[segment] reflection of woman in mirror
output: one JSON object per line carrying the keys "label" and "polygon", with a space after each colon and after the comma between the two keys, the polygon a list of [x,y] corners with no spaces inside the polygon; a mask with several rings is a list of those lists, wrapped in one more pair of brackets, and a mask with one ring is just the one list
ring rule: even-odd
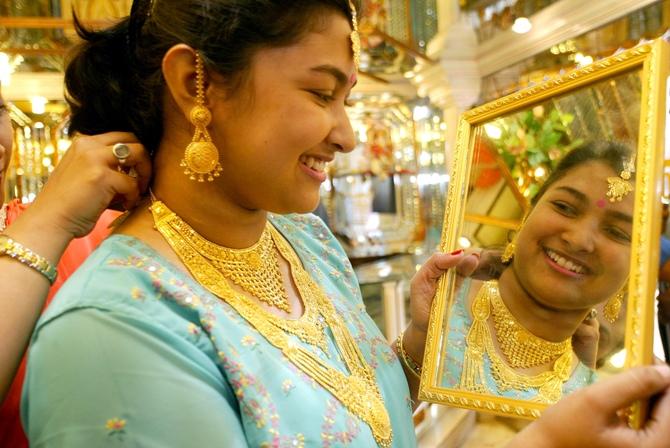
{"label": "reflection of woman in mirror", "polygon": [[621,319],[622,294],[628,275],[634,201],[631,156],[625,147],[611,143],[582,145],[564,157],[531,202],[531,208],[518,232],[506,250],[506,266],[499,279],[486,282],[466,281],[457,294],[449,324],[448,348],[444,381],[451,387],[521,399],[550,403],[557,401],[561,396],[594,381],[594,370],[582,362],[572,346],[572,337],[583,322],[595,314],[594,308],[601,307],[608,320]]}

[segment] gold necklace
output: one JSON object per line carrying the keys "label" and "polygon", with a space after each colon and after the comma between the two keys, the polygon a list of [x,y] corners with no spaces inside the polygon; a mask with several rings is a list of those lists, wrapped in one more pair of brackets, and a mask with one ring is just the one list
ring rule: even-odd
{"label": "gold necklace", "polygon": [[510,390],[526,391],[533,388],[538,390],[538,395],[531,400],[543,403],[554,403],[562,397],[562,385],[570,378],[572,362],[572,345],[556,359],[551,370],[534,375],[525,375],[517,372],[506,363],[497,353],[487,322],[491,312],[492,299],[498,290],[497,282],[493,280],[485,283],[478,292],[471,307],[473,321],[466,337],[466,349],[460,383],[461,388],[481,393],[490,393],[486,380],[483,355],[487,354],[491,362],[491,372],[499,391],[503,392]]}
{"label": "gold necklace", "polygon": [[328,298],[303,268],[297,255],[277,230],[268,224],[269,233],[278,251],[289,264],[292,277],[307,310],[309,306],[316,309],[331,330],[335,344],[349,371],[347,375],[328,365],[313,353],[292,341],[287,334],[288,330],[281,328],[277,321],[291,322],[265,312],[258,312],[260,307],[229,285],[224,275],[192,242],[193,235],[189,232],[183,233],[185,223],[158,200],[150,207],[157,228],[167,241],[197,281],[205,288],[230,305],[265,338],[276,347],[297,367],[331,393],[352,413],[368,424],[377,444],[384,448],[391,447],[393,435],[389,416],[377,385],[374,373],[367,363],[351,334]]}
{"label": "gold necklace", "polygon": [[533,334],[520,324],[507,308],[500,294],[497,283],[489,286],[491,295],[492,313],[496,336],[499,346],[511,366],[517,368],[527,368],[545,364],[555,360],[564,353],[571,350],[571,338],[558,342],[550,342]]}
{"label": "gold necklace", "polygon": [[212,264],[222,272],[224,276],[243,289],[266,304],[277,308],[285,312],[290,312],[289,299],[283,283],[274,243],[269,231],[269,224],[266,225],[258,242],[249,248],[241,249],[232,249],[217,245],[207,240],[200,235],[183,220],[171,222],[180,234],[188,236],[189,243]]}

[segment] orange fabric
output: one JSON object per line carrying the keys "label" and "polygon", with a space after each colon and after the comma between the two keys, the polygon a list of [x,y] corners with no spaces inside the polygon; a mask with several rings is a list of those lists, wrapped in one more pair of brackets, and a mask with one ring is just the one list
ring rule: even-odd
{"label": "orange fabric", "polygon": [[[60,287],[98,245],[110,233],[109,224],[121,213],[107,209],[101,216],[91,233],[84,237],[73,240],[66,249],[57,266],[58,275],[56,280],[50,289],[44,307],[46,308]],[[28,442],[21,425],[19,408],[26,366],[26,356],[24,356],[5,400],[0,407],[0,447],[28,448]],[[10,224],[28,207],[15,200],[8,204],[6,225]]]}

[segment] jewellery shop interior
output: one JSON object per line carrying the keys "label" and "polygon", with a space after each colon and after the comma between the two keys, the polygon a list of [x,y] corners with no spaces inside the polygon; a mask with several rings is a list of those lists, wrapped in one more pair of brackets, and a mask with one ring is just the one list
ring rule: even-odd
{"label": "jewellery shop interior", "polygon": [[[409,279],[440,243],[460,114],[470,109],[635,46],[663,36],[670,27],[670,0],[364,0],[359,27],[362,48],[359,80],[351,95],[348,111],[358,141],[354,152],[339,154],[329,168],[327,181],[322,185],[320,205],[316,211],[342,243],[357,274],[367,309],[389,341],[393,341],[408,321]],[[8,171],[5,201],[18,198],[27,203],[33,200],[69,146],[67,107],[63,97],[63,66],[68,49],[77,42],[71,19],[73,7],[85,25],[102,26],[129,13],[131,0],[0,0],[0,81],[14,127],[14,151]],[[501,447],[526,421],[424,402],[414,415],[415,430],[421,447]],[[492,167],[507,163],[515,198],[522,201],[530,195],[534,182],[545,176],[543,164],[552,161],[555,145],[538,146],[539,162],[511,169],[519,148],[503,146],[489,153],[488,162]],[[517,134],[541,140],[556,129],[551,120],[561,120],[561,114],[535,113],[536,126],[525,121],[518,125]],[[625,106],[615,87],[613,92],[596,92],[611,104],[599,111],[603,120],[620,117]],[[484,198],[480,208],[500,206],[501,202]],[[485,127],[490,140],[495,140],[496,127]],[[458,244],[466,249],[473,243],[463,236]],[[479,181],[495,183],[498,179],[481,176]]]}

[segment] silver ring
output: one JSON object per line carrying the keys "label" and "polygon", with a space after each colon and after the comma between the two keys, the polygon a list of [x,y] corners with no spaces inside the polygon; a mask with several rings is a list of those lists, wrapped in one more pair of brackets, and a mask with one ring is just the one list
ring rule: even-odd
{"label": "silver ring", "polygon": [[124,164],[130,154],[130,148],[125,144],[121,143],[117,143],[113,145],[112,150],[113,155],[118,159],[119,164]]}

